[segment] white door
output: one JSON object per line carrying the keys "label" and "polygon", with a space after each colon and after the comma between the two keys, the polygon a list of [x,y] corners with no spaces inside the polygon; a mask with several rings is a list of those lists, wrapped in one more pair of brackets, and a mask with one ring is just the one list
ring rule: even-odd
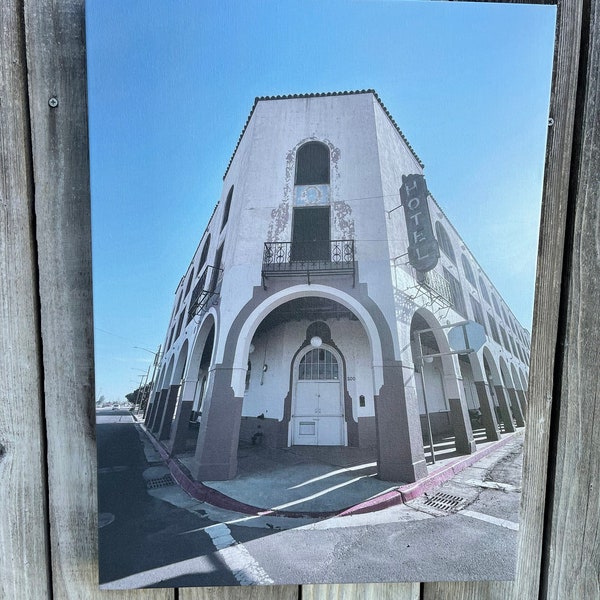
{"label": "white door", "polygon": [[316,349],[310,351],[302,358],[298,367],[298,377],[295,390],[294,409],[292,417],[292,445],[345,445],[345,427],[342,397],[342,388],[337,360],[331,352],[325,349]]}

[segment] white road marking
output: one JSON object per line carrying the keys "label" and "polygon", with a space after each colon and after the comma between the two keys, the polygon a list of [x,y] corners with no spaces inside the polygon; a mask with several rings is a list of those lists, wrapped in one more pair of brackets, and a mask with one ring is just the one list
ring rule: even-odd
{"label": "white road marking", "polygon": [[219,554],[234,576],[241,585],[268,585],[275,583],[252,556],[243,544],[237,542],[231,535],[230,529],[223,523],[219,523],[208,527],[207,526],[204,530],[211,538]]}
{"label": "white road marking", "polygon": [[519,529],[519,524],[514,522],[503,519],[498,518],[482,513],[474,511],[468,510],[461,510],[458,514],[483,521],[502,527],[516,531],[520,530]]}

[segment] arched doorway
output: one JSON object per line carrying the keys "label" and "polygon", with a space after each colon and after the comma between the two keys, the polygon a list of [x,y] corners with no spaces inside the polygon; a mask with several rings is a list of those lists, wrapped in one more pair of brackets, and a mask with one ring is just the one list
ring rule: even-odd
{"label": "arched doorway", "polygon": [[341,360],[332,348],[321,345],[317,347],[311,347],[296,358],[293,369],[293,390],[292,415],[290,424],[292,445],[346,445],[346,431],[344,417],[343,388],[343,366]]}

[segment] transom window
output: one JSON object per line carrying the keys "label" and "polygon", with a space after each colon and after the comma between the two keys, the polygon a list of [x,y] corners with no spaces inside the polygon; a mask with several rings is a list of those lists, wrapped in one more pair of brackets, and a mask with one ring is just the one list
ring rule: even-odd
{"label": "transom window", "polygon": [[338,363],[334,355],[326,349],[318,348],[309,351],[301,360],[299,366],[299,372],[298,376],[299,380],[339,380],[339,370]]}

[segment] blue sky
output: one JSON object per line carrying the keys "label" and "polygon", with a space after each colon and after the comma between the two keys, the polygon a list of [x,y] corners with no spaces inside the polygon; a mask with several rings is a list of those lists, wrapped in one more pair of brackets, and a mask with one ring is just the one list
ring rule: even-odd
{"label": "blue sky", "polygon": [[96,373],[96,394],[113,401],[136,388],[153,355],[134,346],[155,350],[164,340],[177,284],[185,272],[221,192],[222,178],[255,96],[374,88],[424,163],[428,186],[521,323],[530,329],[554,34],[555,7],[482,3],[385,1],[381,0],[278,1],[148,0],[89,0],[86,4],[90,126]]}

